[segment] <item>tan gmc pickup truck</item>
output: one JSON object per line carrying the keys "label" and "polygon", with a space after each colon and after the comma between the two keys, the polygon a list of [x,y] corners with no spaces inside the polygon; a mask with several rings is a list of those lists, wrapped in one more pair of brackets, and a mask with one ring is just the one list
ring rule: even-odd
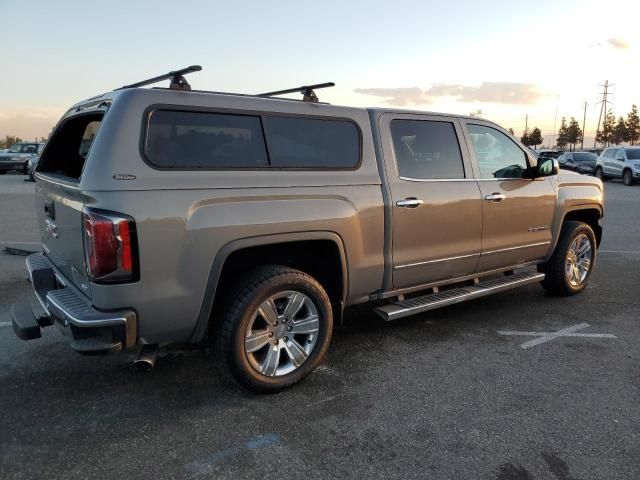
{"label": "tan gmc pickup truck", "polygon": [[[555,295],[574,295],[587,287],[602,234],[603,190],[600,179],[559,171],[555,159],[538,160],[500,126],[482,119],[414,111],[339,107],[319,102],[314,90],[330,84],[252,95],[191,90],[183,75],[200,69],[196,66],[111,91],[72,106],[63,116],[42,153],[35,174],[43,252],[27,258],[27,266],[35,292],[46,313],[37,317],[26,303],[13,305],[14,332],[25,341],[40,337],[42,327],[56,324],[79,353],[96,354],[139,348],[138,361],[152,367],[159,344],[213,342],[227,370],[245,387],[262,392],[277,391],[302,379],[320,363],[329,345],[332,329],[348,306],[367,303],[388,321],[536,282]],[[141,88],[163,79],[171,79],[170,88]],[[293,91],[305,95],[302,101],[276,97]]]}

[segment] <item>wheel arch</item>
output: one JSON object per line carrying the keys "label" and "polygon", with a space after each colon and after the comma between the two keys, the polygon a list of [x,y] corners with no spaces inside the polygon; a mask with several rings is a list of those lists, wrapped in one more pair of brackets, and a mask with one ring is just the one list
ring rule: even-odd
{"label": "wheel arch", "polygon": [[562,219],[558,226],[557,230],[554,234],[552,242],[552,247],[546,260],[551,257],[556,247],[559,240],[562,227],[567,221],[579,221],[588,224],[594,232],[596,239],[596,247],[599,247],[602,239],[602,228],[599,223],[599,221],[603,215],[603,210],[601,205],[597,204],[587,204],[589,205],[576,206],[564,212]]}
{"label": "wheel arch", "polygon": [[[268,255],[260,260],[261,264],[267,264],[274,263],[274,257],[268,254],[286,246],[294,246],[298,251],[302,248],[333,248],[335,253],[334,260],[339,262],[338,280],[337,285],[329,285],[326,279],[318,279],[329,295],[334,304],[335,320],[339,321],[348,295],[348,266],[346,253],[343,240],[337,233],[328,231],[312,231],[269,235],[245,238],[234,240],[224,245],[217,253],[210,270],[204,295],[195,328],[191,338],[191,343],[199,343],[204,339],[208,326],[218,300],[224,293],[224,287],[221,281],[229,271],[231,263],[245,253],[249,255],[248,259],[256,257],[259,252]],[[288,265],[296,268],[296,261]]]}

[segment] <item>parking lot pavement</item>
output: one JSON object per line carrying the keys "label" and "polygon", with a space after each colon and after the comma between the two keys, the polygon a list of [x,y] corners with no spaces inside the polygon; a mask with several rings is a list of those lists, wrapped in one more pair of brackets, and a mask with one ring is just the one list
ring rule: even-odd
{"label": "parking lot pavement", "polygon": [[[605,237],[589,289],[573,298],[551,298],[535,285],[388,324],[363,309],[352,312],[345,326],[335,332],[326,363],[300,385],[278,395],[258,396],[244,391],[223,376],[212,354],[204,352],[177,352],[160,359],[154,371],[141,375],[128,369],[129,356],[83,357],[73,353],[55,330],[45,329],[42,341],[23,342],[15,338],[10,327],[0,327],[0,479],[65,478],[336,478],[559,479],[640,479],[640,333],[638,301],[640,286],[640,186],[626,187],[617,181],[606,183]],[[0,240],[37,242],[30,196],[33,187],[18,176],[0,177]],[[22,279],[22,259],[0,253],[0,322],[7,322],[7,303],[31,297],[30,287]],[[605,336],[557,336],[526,349],[520,345],[540,336],[501,335],[497,332],[556,332],[609,335]]]}

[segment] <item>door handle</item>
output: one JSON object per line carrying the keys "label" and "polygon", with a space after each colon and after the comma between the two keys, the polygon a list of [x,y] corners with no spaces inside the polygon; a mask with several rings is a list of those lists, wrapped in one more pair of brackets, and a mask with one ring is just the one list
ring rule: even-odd
{"label": "door handle", "polygon": [[495,192],[493,193],[485,196],[484,199],[488,201],[496,202],[500,202],[505,199],[506,199],[506,195],[499,193]]}
{"label": "door handle", "polygon": [[396,202],[396,206],[400,207],[409,208],[415,208],[423,204],[423,200],[415,198],[416,197],[410,197],[403,200],[400,200]]}

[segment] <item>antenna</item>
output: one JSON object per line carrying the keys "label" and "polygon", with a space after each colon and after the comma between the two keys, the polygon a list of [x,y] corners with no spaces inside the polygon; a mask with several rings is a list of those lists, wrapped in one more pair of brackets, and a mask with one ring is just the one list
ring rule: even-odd
{"label": "antenna", "polygon": [[165,74],[121,87],[117,90],[121,89],[136,88],[152,84],[169,79],[170,81],[170,89],[190,91],[191,87],[184,77],[184,75],[202,70],[201,65],[194,65],[178,70],[169,72]]}
{"label": "antenna", "polygon": [[335,86],[335,83],[331,82],[316,84],[315,85],[303,86],[295,88],[264,93],[256,95],[259,97],[269,97],[293,93],[302,93],[304,102],[308,102],[317,103],[319,100],[317,96],[314,91],[315,89],[326,88]]}

